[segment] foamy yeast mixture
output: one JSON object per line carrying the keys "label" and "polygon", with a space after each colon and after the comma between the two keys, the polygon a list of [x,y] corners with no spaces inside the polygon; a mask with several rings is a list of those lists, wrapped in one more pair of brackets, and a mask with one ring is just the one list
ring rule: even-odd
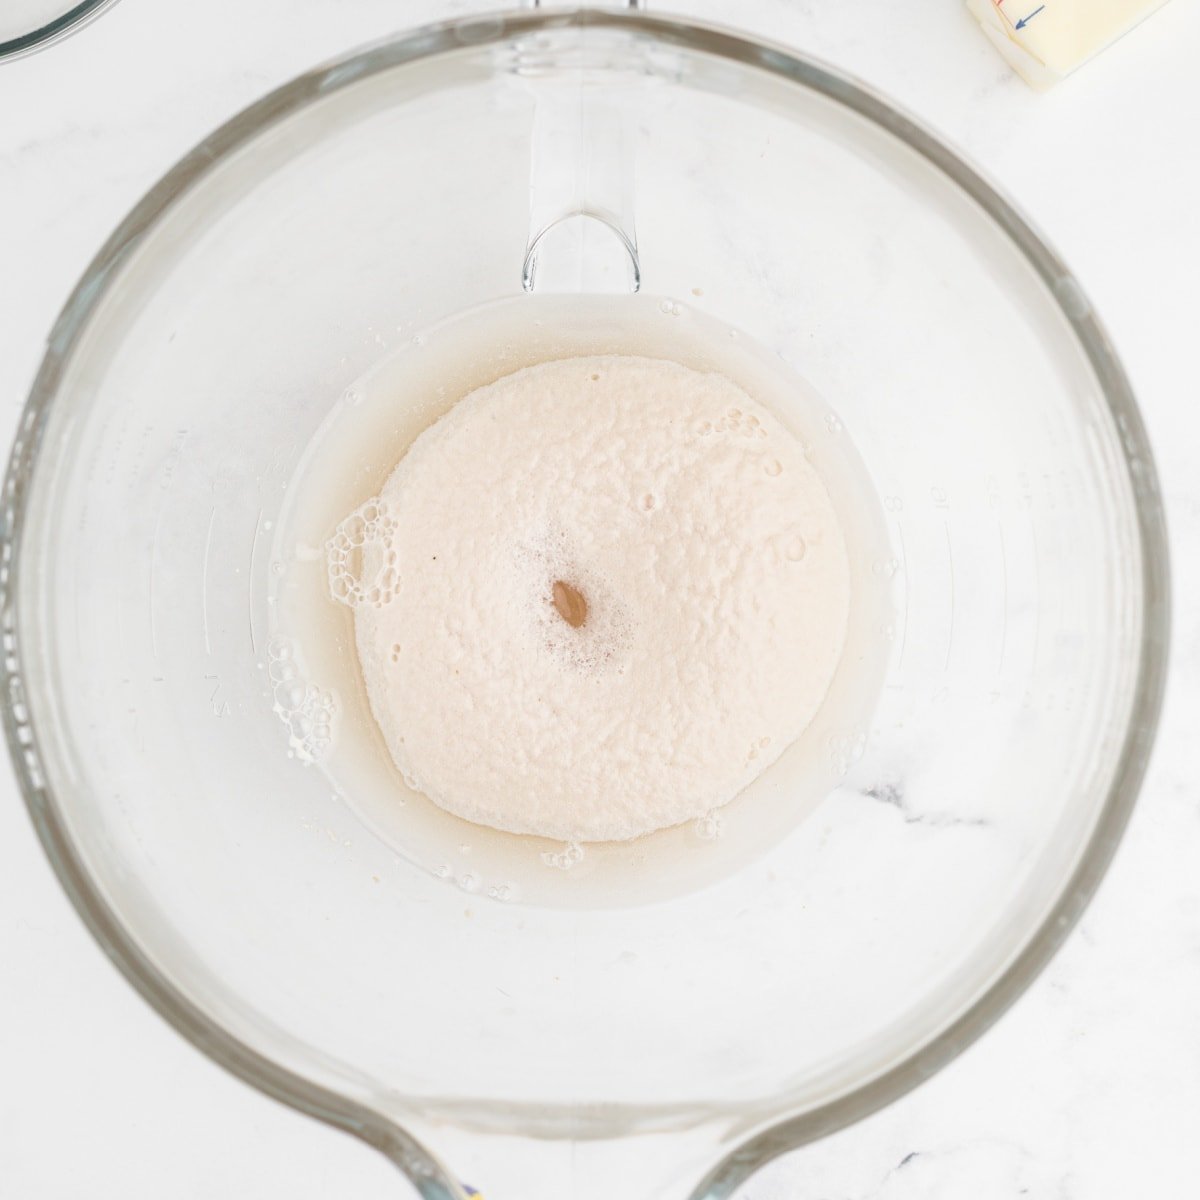
{"label": "foamy yeast mixture", "polygon": [[835,672],[846,635],[851,588],[846,546],[828,493],[797,438],[731,380],[664,360],[631,356],[572,357],[528,367],[470,393],[414,441],[377,497],[342,522],[329,547],[333,595],[354,606],[357,650],[372,710],[395,763],[410,783],[453,814],[500,829],[572,841],[622,840],[699,817],[729,801],[781,754],[815,715]]}

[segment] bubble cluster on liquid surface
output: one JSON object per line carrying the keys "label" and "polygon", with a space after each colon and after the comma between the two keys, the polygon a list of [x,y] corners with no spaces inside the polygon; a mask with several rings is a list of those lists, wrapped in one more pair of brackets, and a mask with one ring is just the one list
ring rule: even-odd
{"label": "bubble cluster on liquid surface", "polygon": [[518,889],[515,883],[507,881],[488,885],[473,871],[467,871],[457,874],[449,863],[442,861],[432,868],[431,873],[434,877],[456,887],[460,890],[469,893],[481,893],[489,899],[505,903],[517,897]]}
{"label": "bubble cluster on liquid surface", "polygon": [[399,580],[396,551],[393,542],[396,525],[382,500],[373,498],[364,502],[340,523],[326,545],[327,563],[330,591],[335,599],[352,608],[366,603],[381,608],[393,599]]}
{"label": "bubble cluster on liquid surface", "polygon": [[[759,418],[752,413],[747,414],[737,407],[731,407],[724,413],[711,419],[701,419],[694,427],[695,434],[702,438],[725,434],[738,436],[748,439],[766,439],[769,435]],[[778,475],[781,469],[776,462],[777,469],[766,468],[768,475]]]}
{"label": "bubble cluster on liquid surface", "polygon": [[579,842],[571,842],[566,844],[562,850],[554,851],[545,851],[540,854],[540,860],[546,866],[565,871],[573,869],[584,858],[584,848]]}
{"label": "bubble cluster on liquid surface", "polygon": [[273,709],[287,729],[290,751],[295,757],[306,763],[320,762],[332,744],[337,710],[336,699],[331,691],[324,690],[303,678],[296,657],[294,644],[288,639],[276,636],[269,644],[267,670],[272,689]]}

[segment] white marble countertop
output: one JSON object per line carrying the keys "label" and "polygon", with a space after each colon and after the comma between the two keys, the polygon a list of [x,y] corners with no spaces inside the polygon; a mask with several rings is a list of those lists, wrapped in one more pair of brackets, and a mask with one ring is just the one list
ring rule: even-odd
{"label": "white marble countertop", "polygon": [[[741,0],[653,0],[657,10],[726,21],[825,58],[899,100],[985,169],[1067,257],[1109,327],[1143,404],[1162,473],[1172,527],[1177,613],[1169,703],[1148,785],[1111,875],[1061,955],[1000,1024],[934,1080],[875,1117],[775,1163],[744,1189],[744,1199],[1108,1200],[1193,1194],[1200,1099],[1200,791],[1193,779],[1194,716],[1200,708],[1200,409],[1195,402],[1196,274],[1200,267],[1200,158],[1194,153],[1200,6],[1173,3],[1062,87],[1038,97],[1012,76],[956,1],[900,7],[881,0]],[[411,1193],[388,1164],[355,1142],[284,1109],[227,1076],[166,1028],[105,962],[59,890],[5,770],[0,792],[0,1193],[25,1200],[247,1197],[393,1197]],[[176,158],[225,117],[314,62],[404,26],[484,7],[480,0],[210,0],[205,5],[126,0],[75,38],[0,71],[0,432],[11,433],[55,313],[94,250],[130,206]]]}

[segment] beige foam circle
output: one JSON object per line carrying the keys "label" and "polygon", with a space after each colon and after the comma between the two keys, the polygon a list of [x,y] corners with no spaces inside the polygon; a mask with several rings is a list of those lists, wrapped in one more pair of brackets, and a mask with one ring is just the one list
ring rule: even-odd
{"label": "beige foam circle", "polygon": [[[796,738],[818,710],[839,661],[846,633],[851,588],[846,547],[829,495],[795,436],[729,379],[660,359],[612,356],[572,358],[527,368],[471,393],[415,441],[375,500],[344,522],[330,546],[334,594],[355,605],[356,642],[371,707],[395,762],[408,780],[449,812],[499,829],[572,841],[622,840],[704,815],[732,799]],[[563,619],[564,590],[578,594],[587,610],[581,621]]]}

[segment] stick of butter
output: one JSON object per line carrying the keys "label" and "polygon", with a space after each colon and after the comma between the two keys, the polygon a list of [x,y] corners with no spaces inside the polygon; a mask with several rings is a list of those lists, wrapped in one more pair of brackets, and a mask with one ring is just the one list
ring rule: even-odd
{"label": "stick of butter", "polygon": [[1120,37],[1161,6],[1166,0],[995,0],[966,0],[967,7],[980,23],[984,33],[1018,74],[1037,90],[1046,90]]}

